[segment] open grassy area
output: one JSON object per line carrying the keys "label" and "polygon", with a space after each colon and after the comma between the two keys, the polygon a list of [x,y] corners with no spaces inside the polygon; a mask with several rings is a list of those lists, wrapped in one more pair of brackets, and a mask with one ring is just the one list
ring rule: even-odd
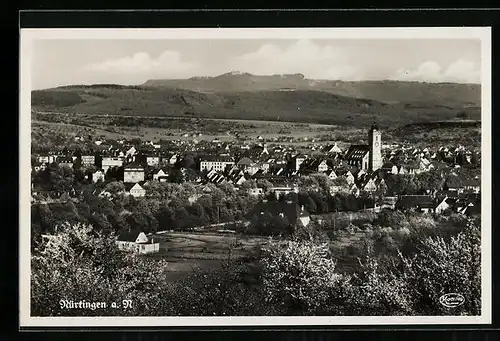
{"label": "open grassy area", "polygon": [[240,235],[228,235],[212,233],[170,232],[153,235],[153,238],[160,243],[160,252],[151,256],[166,259],[169,263],[169,270],[172,274],[171,280],[180,279],[199,269],[207,269],[219,267],[222,261],[229,259],[236,259],[251,255],[255,248],[265,244],[269,240],[264,237]]}

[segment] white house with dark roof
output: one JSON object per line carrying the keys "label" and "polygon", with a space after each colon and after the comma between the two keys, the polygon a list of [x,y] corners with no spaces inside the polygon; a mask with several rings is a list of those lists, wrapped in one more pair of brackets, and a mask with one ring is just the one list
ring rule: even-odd
{"label": "white house with dark roof", "polygon": [[83,166],[94,166],[95,164],[95,155],[82,155],[81,157],[81,161]]}
{"label": "white house with dark roof", "polygon": [[140,182],[145,180],[145,172],[144,167],[138,164],[130,164],[124,167],[124,183],[135,183]]}
{"label": "white house with dark roof", "polygon": [[104,156],[102,159],[101,168],[105,171],[103,172],[107,172],[108,169],[112,167],[119,167],[123,166],[123,163],[124,161],[122,157]]}
{"label": "white house with dark roof", "polygon": [[159,252],[159,248],[160,244],[153,239],[148,237],[144,232],[135,233],[130,231],[125,230],[118,234],[116,242],[117,245],[120,250],[135,252],[141,254],[155,253]]}
{"label": "white house with dark roof", "polygon": [[159,165],[160,161],[160,157],[155,155],[150,155],[146,157],[146,162],[148,166],[155,166]]}
{"label": "white house with dark roof", "polygon": [[141,183],[126,183],[125,186],[125,192],[130,195],[136,198],[144,197],[146,194],[146,190],[141,186],[145,183],[143,182],[139,182]]}
{"label": "white house with dark roof", "polygon": [[220,171],[224,171],[228,165],[232,165],[231,166],[235,164],[234,160],[230,157],[224,156],[220,156],[206,155],[208,156],[203,156],[200,161],[200,171],[211,170]]}
{"label": "white house with dark roof", "polygon": [[167,171],[163,169],[159,169],[156,173],[153,174],[153,180],[162,182],[167,181],[168,177],[168,173]]}

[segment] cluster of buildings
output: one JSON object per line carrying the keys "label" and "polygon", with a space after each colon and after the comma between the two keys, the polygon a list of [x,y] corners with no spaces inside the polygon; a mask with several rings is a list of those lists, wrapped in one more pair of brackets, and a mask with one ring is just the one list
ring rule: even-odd
{"label": "cluster of buildings", "polygon": [[[227,182],[239,186],[249,180],[265,181],[270,184],[265,190],[261,187],[247,189],[249,195],[258,196],[271,192],[278,196],[292,192],[299,193],[299,177],[320,173],[326,175],[335,184],[330,187],[330,194],[343,193],[359,196],[362,192],[369,193],[380,192],[387,187],[386,180],[388,175],[405,174],[417,174],[434,170],[445,164],[449,170],[479,161],[480,155],[463,146],[452,147],[416,148],[410,146],[382,145],[382,130],[374,123],[368,131],[367,144],[356,144],[342,149],[338,144],[326,145],[317,145],[313,144],[301,149],[287,145],[269,145],[261,140],[252,145],[242,142],[221,143],[221,141],[191,144],[186,141],[175,141],[165,148],[160,143],[144,142],[138,145],[132,145],[123,140],[107,146],[100,140],[100,147],[104,148],[98,153],[74,153],[64,152],[35,155],[32,162],[32,170],[36,172],[44,169],[51,163],[74,168],[78,166],[85,170],[87,180],[93,182],[104,181],[108,178],[124,181],[127,194],[137,197],[145,196],[144,184],[148,181],[170,182],[172,169],[176,169],[184,176],[189,170],[197,175],[188,181],[199,183],[218,183]],[[445,185],[447,190],[458,193],[465,192],[478,194],[480,190],[480,178],[461,179],[456,181],[449,181]],[[438,188],[431,193],[426,193],[434,202],[441,198],[436,194],[444,188]],[[191,163],[184,162],[186,155],[190,155]],[[107,177],[112,172],[117,173]]]}
{"label": "cluster of buildings", "polygon": [[[170,182],[173,168],[183,176],[189,171],[196,176],[188,181],[202,185],[208,183],[233,183],[237,189],[250,180],[267,184],[262,186],[246,188],[247,195],[263,198],[248,215],[253,218],[268,214],[285,218],[292,225],[300,224],[307,225],[310,221],[309,213],[295,202],[287,201],[267,201],[263,196],[272,192],[278,197],[292,193],[299,193],[300,177],[322,173],[331,180],[330,195],[341,193],[358,197],[363,193],[382,195],[370,209],[409,210],[442,214],[449,212],[471,215],[480,213],[480,176],[465,178],[453,174],[455,169],[480,162],[481,155],[463,146],[427,148],[382,144],[382,130],[374,123],[368,131],[367,143],[341,147],[337,143],[330,145],[317,145],[312,143],[301,149],[289,145],[267,144],[261,138],[254,146],[243,142],[222,143],[218,141],[192,144],[186,141],[171,142],[168,146],[150,142],[133,145],[123,141],[107,145],[105,141],[98,141],[99,152],[79,153],[65,151],[32,156],[32,172],[42,171],[52,163],[71,168],[83,170],[87,181],[95,183],[100,181],[123,180],[126,194],[139,198],[146,196],[145,184],[149,181]],[[420,195],[405,195],[401,193],[386,195],[387,179],[389,175],[411,175],[438,170],[443,178],[443,185]],[[138,233],[125,231],[118,236],[117,242],[120,249],[143,253],[159,252],[159,243],[142,232]],[[105,190],[98,195],[111,196]]]}

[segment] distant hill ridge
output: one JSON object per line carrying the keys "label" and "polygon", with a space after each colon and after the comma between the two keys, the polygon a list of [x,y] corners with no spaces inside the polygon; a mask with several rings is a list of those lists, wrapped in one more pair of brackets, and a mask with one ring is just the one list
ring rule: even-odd
{"label": "distant hill ridge", "polygon": [[[463,103],[460,94],[451,97],[452,91],[448,90],[450,100],[437,99],[433,101],[422,95],[425,100],[419,100],[418,96],[409,96],[410,101],[396,101],[388,102],[372,99],[341,95],[330,92],[311,89],[297,89],[293,91],[268,90],[238,91],[236,86],[231,90],[212,92],[205,92],[182,88],[182,84],[174,83],[169,86],[126,86],[113,84],[75,85],[43,90],[32,91],[32,106],[34,110],[84,114],[98,114],[127,116],[186,117],[283,121],[348,125],[353,126],[363,126],[377,119],[381,125],[406,124],[421,121],[447,120],[454,119],[460,114],[472,119],[480,119],[481,114],[479,105]],[[425,83],[404,83],[407,89],[407,94],[418,93],[418,89],[411,90],[413,85],[427,87]],[[222,75],[222,78],[247,77],[243,75]],[[375,86],[372,91],[388,92]],[[452,84],[450,86],[464,90],[460,85]],[[369,85],[374,82],[364,82]]]}
{"label": "distant hill ridge", "polygon": [[420,102],[424,101],[442,105],[479,106],[481,98],[480,84],[438,83],[429,83],[409,81],[381,80],[359,81],[349,81],[309,79],[302,74],[255,75],[236,71],[232,71],[215,77],[192,77],[188,79],[152,79],[147,81],[142,85],[146,87],[157,87],[176,88],[208,93],[225,92],[270,91],[284,89],[311,90],[327,92],[332,94],[350,97],[371,99],[388,103],[401,102]]}

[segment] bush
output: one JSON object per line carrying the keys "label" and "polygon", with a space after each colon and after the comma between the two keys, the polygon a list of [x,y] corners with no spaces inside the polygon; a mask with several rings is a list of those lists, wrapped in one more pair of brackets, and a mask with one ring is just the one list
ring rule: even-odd
{"label": "bush", "polygon": [[401,315],[411,315],[413,312],[411,289],[406,282],[395,273],[383,269],[372,252],[370,250],[362,262],[360,262],[360,267],[354,276],[345,303],[346,312],[350,315],[376,315],[380,316]]}
{"label": "bush", "polygon": [[406,216],[402,212],[398,211],[394,211],[384,210],[378,215],[377,222],[380,226],[398,227],[402,225],[407,222]]}
{"label": "bush", "polygon": [[[440,236],[427,238],[420,243],[417,254],[411,257],[402,256],[403,264],[402,278],[412,287],[416,310],[422,314],[437,315],[458,315],[462,314],[475,315],[480,314],[481,292],[481,284],[480,273],[481,269],[480,254],[480,228],[470,220],[463,231],[448,240]],[[446,293],[459,293],[465,297],[465,303],[461,306],[453,308],[447,308],[439,303],[439,298]]]}
{"label": "bush", "polygon": [[328,244],[317,244],[310,242],[298,242],[290,241],[285,244],[271,244],[266,250],[262,260],[263,268],[262,272],[264,288],[268,302],[274,303],[283,315],[299,315],[312,314],[323,309],[330,296],[331,292],[336,290],[347,278],[335,272],[335,262],[329,255]]}

